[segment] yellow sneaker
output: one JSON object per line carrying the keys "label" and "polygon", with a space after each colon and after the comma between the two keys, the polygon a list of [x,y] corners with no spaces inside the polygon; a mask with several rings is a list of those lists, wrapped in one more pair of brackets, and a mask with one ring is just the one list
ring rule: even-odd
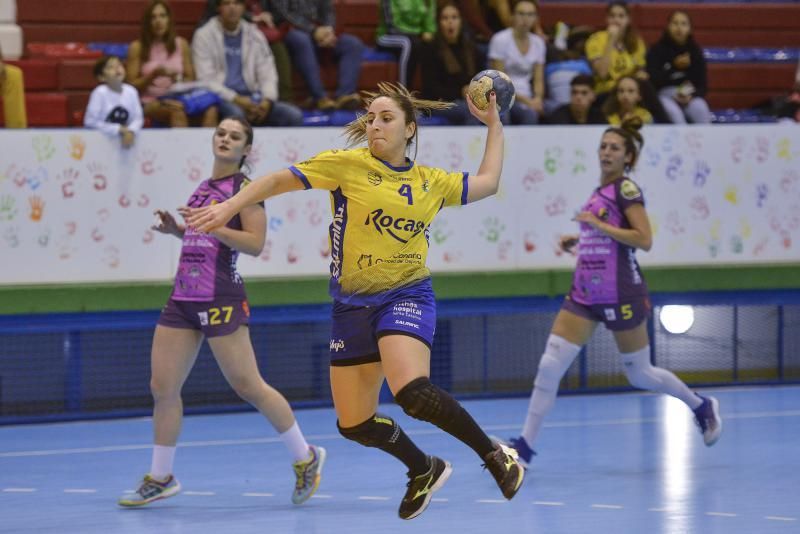
{"label": "yellow sneaker", "polygon": [[301,504],[310,498],[318,488],[321,478],[321,473],[326,457],[326,450],[319,446],[309,445],[310,457],[306,460],[295,462],[293,466],[296,478],[296,483],[292,498],[293,504]]}

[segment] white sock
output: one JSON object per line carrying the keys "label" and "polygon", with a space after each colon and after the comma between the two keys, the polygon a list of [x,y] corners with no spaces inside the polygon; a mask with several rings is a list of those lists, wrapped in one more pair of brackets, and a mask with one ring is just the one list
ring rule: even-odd
{"label": "white sock", "polygon": [[150,476],[155,479],[161,481],[165,480],[168,476],[172,474],[175,454],[176,450],[176,446],[168,446],[154,445],[152,453],[152,459],[151,463]]}
{"label": "white sock", "polygon": [[310,455],[309,447],[301,431],[297,422],[296,422],[287,430],[279,435],[281,439],[293,457],[295,462],[308,459]]}
{"label": "white sock", "polygon": [[540,430],[544,418],[553,407],[561,379],[582,348],[556,335],[551,334],[548,338],[545,351],[540,361],[530,401],[526,418],[521,434],[529,446],[532,446]]}
{"label": "white sock", "polygon": [[702,404],[702,399],[674,374],[666,369],[653,366],[650,360],[650,348],[646,347],[635,352],[622,354],[626,375],[631,384],[635,387],[667,394],[682,400],[693,410]]}

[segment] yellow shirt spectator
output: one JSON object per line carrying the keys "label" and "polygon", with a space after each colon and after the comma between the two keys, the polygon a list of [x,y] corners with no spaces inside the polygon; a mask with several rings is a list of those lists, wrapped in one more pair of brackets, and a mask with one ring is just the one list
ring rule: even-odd
{"label": "yellow shirt spectator", "polygon": [[[655,123],[652,114],[646,109],[640,106],[638,106],[633,110],[633,114],[641,119],[644,124],[650,124]],[[608,123],[613,126],[620,126],[622,122],[622,118],[616,113],[607,116]]]}
{"label": "yellow shirt spectator", "polygon": [[[610,54],[609,70],[606,78],[602,79],[595,76],[595,93],[606,93],[612,90],[617,81],[622,77],[628,75],[633,75],[639,70],[645,68],[646,64],[645,58],[646,46],[642,40],[638,39],[636,50],[631,54],[624,48],[613,47]],[[603,56],[608,45],[609,36],[605,29],[592,34],[587,41],[585,46],[587,59],[592,63]]]}
{"label": "yellow shirt spectator", "polygon": [[24,80],[22,70],[16,66],[4,64],[0,59],[0,97],[2,99],[6,128],[27,128],[27,119],[25,103]]}

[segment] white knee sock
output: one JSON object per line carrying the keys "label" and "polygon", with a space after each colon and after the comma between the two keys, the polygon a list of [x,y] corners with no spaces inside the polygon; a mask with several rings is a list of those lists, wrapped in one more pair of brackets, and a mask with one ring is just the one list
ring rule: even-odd
{"label": "white knee sock", "polygon": [[548,339],[545,351],[540,361],[534,384],[534,388],[530,399],[527,416],[521,434],[529,446],[532,446],[538,434],[544,418],[553,407],[561,379],[580,351],[581,347],[573,344],[558,336],[551,334]]}
{"label": "white knee sock", "polygon": [[626,376],[633,387],[669,394],[685,402],[692,410],[701,405],[703,400],[675,375],[669,371],[652,365],[650,359],[650,348],[646,347],[635,352],[622,354]]}
{"label": "white knee sock", "polygon": [[173,467],[176,448],[175,446],[168,446],[154,445],[152,453],[150,476],[160,481],[165,480],[169,475],[173,473]]}
{"label": "white knee sock", "polygon": [[287,430],[279,435],[280,437],[294,459],[295,462],[308,459],[310,454],[308,445],[301,431],[297,422],[296,422]]}

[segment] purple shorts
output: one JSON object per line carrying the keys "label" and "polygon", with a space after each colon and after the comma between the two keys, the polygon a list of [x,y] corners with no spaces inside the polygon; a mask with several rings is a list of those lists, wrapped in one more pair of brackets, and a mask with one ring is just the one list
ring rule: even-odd
{"label": "purple shorts", "polygon": [[384,335],[395,334],[407,335],[418,339],[431,348],[436,326],[436,310],[435,299],[429,280],[392,292],[382,304],[375,306],[355,306],[333,301],[332,326],[330,342],[330,357],[332,366],[348,366],[375,362],[379,362],[378,339]]}
{"label": "purple shorts", "polygon": [[619,303],[587,305],[576,302],[567,296],[562,305],[563,309],[590,320],[603,323],[611,331],[623,331],[635,328],[650,316],[652,308],[648,297],[645,295],[638,298]]}
{"label": "purple shorts", "polygon": [[159,325],[176,328],[199,330],[208,338],[224,336],[234,333],[240,326],[249,324],[250,309],[246,299],[236,298],[220,298],[210,302],[181,301],[170,298],[164,307],[158,321]]}

